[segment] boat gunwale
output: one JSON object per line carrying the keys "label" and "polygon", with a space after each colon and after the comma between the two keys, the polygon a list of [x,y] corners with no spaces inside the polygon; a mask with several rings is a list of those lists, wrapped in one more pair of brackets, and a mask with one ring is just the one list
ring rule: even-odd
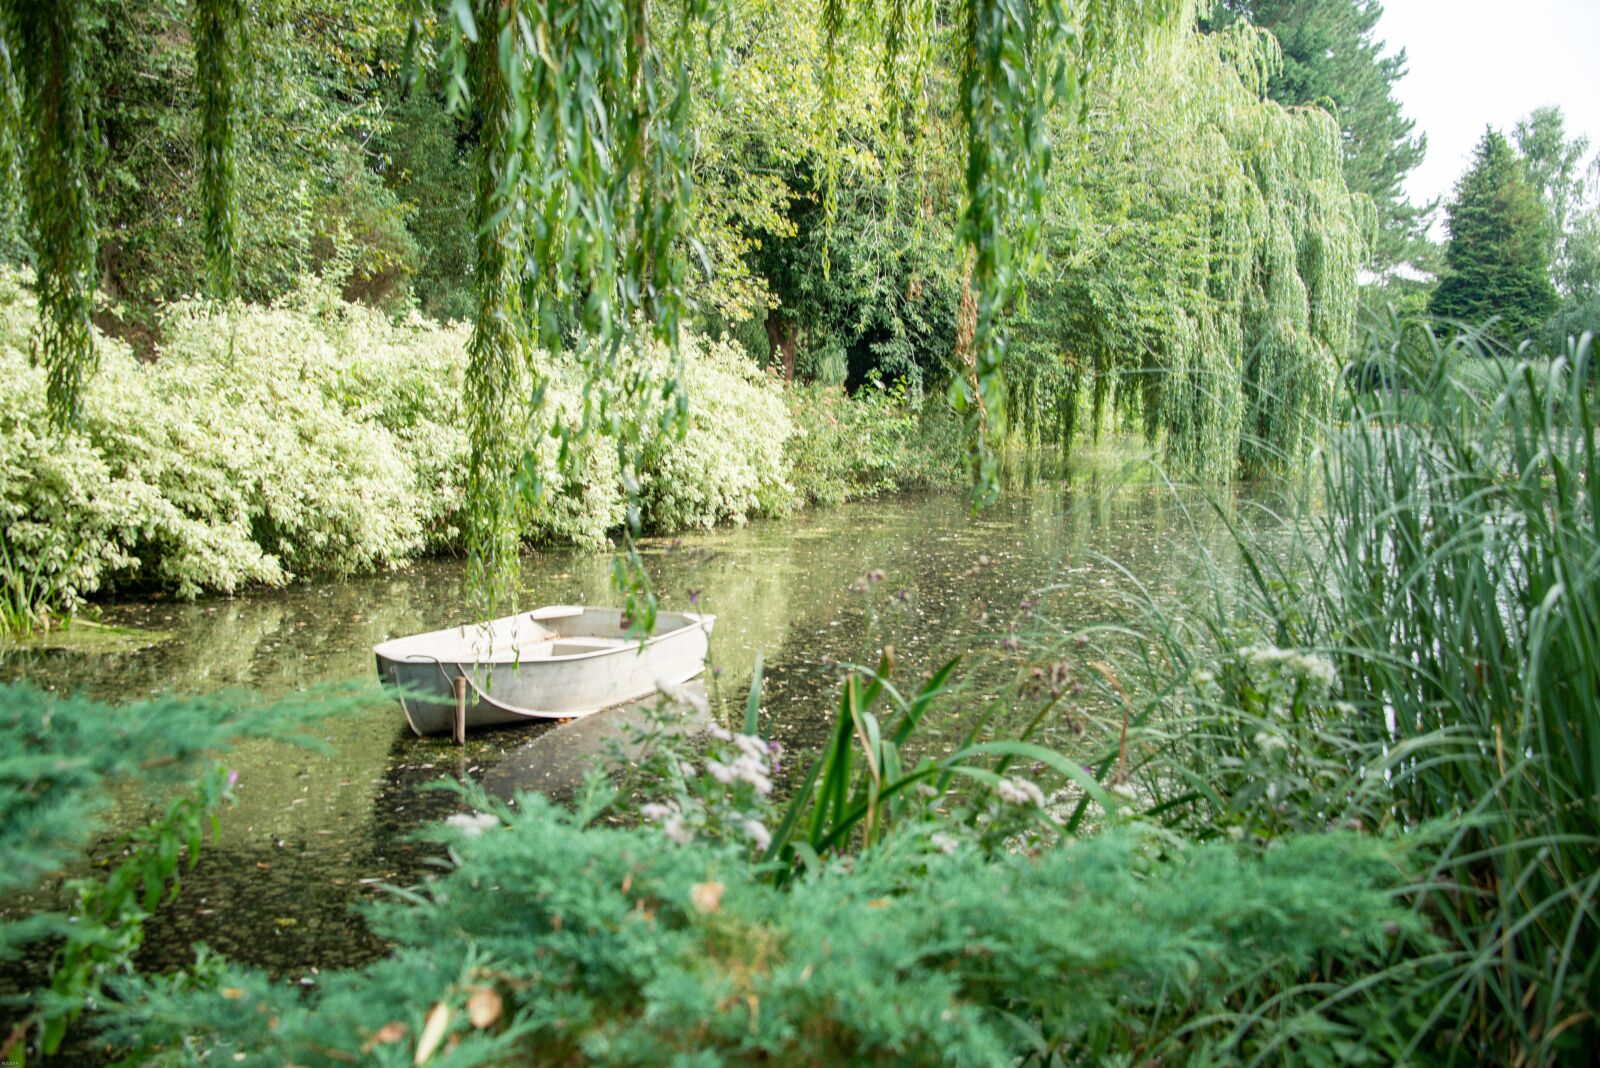
{"label": "boat gunwale", "polygon": [[[683,625],[645,638],[641,642],[623,639],[622,644],[578,653],[525,658],[517,654],[523,645],[537,644],[531,641],[512,648],[507,654],[471,660],[438,658],[425,653],[391,654],[382,651],[384,646],[444,634],[473,625],[468,624],[387,640],[373,647],[373,654],[392,663],[488,666],[509,665],[519,667],[541,663],[568,663],[589,658],[615,655],[631,649],[641,653],[643,648],[697,629],[703,630],[709,638],[716,615],[676,612],[687,620]],[[550,642],[585,637],[581,635],[553,635],[549,638],[538,639],[537,643]],[[490,621],[490,626],[504,619],[517,619],[513,616]]]}

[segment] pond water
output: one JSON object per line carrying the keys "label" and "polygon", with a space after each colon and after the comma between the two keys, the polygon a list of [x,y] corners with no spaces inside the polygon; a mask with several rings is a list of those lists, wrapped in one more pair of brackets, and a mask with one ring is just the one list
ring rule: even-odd
{"label": "pond water", "polygon": [[[226,758],[239,772],[240,805],[225,815],[222,839],[185,878],[179,901],[150,926],[144,964],[158,968],[182,962],[195,941],[291,981],[314,983],[317,969],[361,963],[382,952],[351,907],[386,884],[416,882],[426,872],[424,849],[405,840],[409,831],[458,807],[455,796],[424,788],[444,776],[479,779],[498,792],[522,787],[566,794],[599,761],[620,717],[610,712],[565,726],[475,732],[466,747],[410,734],[396,705],[376,692],[371,646],[387,638],[461,623],[463,562],[447,558],[368,578],[309,581],[285,590],[188,603],[165,601],[108,605],[104,621],[165,635],[146,647],[88,653],[37,649],[0,652],[0,676],[122,701],[157,693],[245,688],[273,695],[330,682],[363,679],[374,686],[370,708],[326,721],[315,731],[327,752],[273,742],[243,744]],[[961,654],[960,687],[931,714],[920,743],[932,752],[954,748],[975,720],[1005,701],[1012,717],[1032,714],[1016,686],[1028,663],[1006,640],[1014,626],[1067,629],[1128,619],[1130,576],[1160,601],[1179,598],[1196,570],[1200,544],[1225,557],[1229,535],[1204,494],[1092,476],[1074,483],[1036,482],[975,515],[961,492],[911,494],[647,543],[646,560],[663,605],[716,613],[707,686],[716,716],[739,721],[757,653],[764,659],[763,712],[767,730],[794,756],[821,743],[835,709],[842,663],[873,661],[884,644],[894,646],[897,682],[911,688],[949,657]],[[526,558],[520,604],[615,603],[607,555],[550,550]],[[1042,740],[1069,750],[1074,743],[1070,708],[1047,724]],[[1246,521],[1256,512],[1236,493],[1221,503]],[[133,819],[158,799],[124,799],[123,818]],[[857,580],[873,570],[884,576],[863,593]]]}

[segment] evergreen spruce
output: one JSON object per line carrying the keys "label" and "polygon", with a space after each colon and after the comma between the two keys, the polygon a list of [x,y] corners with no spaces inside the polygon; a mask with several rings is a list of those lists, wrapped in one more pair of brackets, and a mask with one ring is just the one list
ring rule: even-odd
{"label": "evergreen spruce", "polygon": [[1558,299],[1550,278],[1546,213],[1521,164],[1503,135],[1489,128],[1475,151],[1474,164],[1458,183],[1455,197],[1449,208],[1445,273],[1428,308],[1431,314],[1476,325],[1496,318],[1495,334],[1513,345],[1534,333],[1556,309]]}

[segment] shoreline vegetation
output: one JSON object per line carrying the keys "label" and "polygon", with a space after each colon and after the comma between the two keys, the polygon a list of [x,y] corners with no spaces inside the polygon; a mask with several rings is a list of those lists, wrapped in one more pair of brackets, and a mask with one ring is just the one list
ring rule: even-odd
{"label": "shoreline vegetation", "polygon": [[[368,573],[461,549],[469,448],[461,414],[468,328],[411,315],[402,319],[342,300],[335,286],[315,277],[271,307],[183,302],[167,309],[156,359],[142,362],[125,345],[97,333],[98,368],[79,425],[64,433],[51,430],[43,399],[43,370],[29,365],[29,342],[37,317],[25,274],[0,267],[0,531],[5,530],[3,630],[22,635],[68,617],[97,594],[140,589],[185,597],[283,585],[301,575]],[[681,371],[693,414],[682,439],[666,435],[646,445],[639,496],[644,531],[664,534],[765,517],[916,486],[958,483],[964,476],[957,418],[898,392],[780,384],[726,341],[685,335]],[[533,457],[518,476],[518,526],[522,544],[603,547],[624,522],[626,498],[612,444],[597,434],[578,437],[577,478],[561,478],[551,424],[576,421],[582,376],[567,357],[539,352],[530,360],[547,385],[540,414],[524,411],[521,438]],[[662,365],[668,355],[652,348],[642,359]]]}
{"label": "shoreline vegetation", "polygon": [[[925,679],[897,679],[890,651],[874,668],[842,668],[830,740],[818,754],[784,754],[767,740],[758,672],[739,726],[720,722],[692,742],[665,722],[637,733],[621,782],[596,774],[570,809],[528,792],[508,804],[456,783],[462,810],[424,835],[448,862],[439,876],[363,910],[396,952],[366,967],[324,971],[310,994],[205,951],[177,975],[138,974],[121,951],[205,848],[199,829],[229,804],[231,781],[193,746],[161,766],[162,782],[193,782],[74,909],[4,933],[22,943],[56,933],[55,993],[31,1017],[46,1050],[95,1002],[93,1041],[124,1052],[293,1063],[655,1063],[678,1056],[802,1065],[848,1056],[880,1063],[1580,1063],[1595,1039],[1600,952],[1595,703],[1600,690],[1600,515],[1593,373],[1587,340],[1557,359],[1507,366],[1470,332],[1442,341],[1423,330],[1373,346],[1364,377],[1353,375],[1301,494],[1263,535],[1236,532],[1237,562],[1196,555],[1208,579],[1183,606],[1146,605],[1121,622],[1066,629],[1040,606],[1001,646],[1018,664],[1019,686],[978,716],[955,752],[917,754],[919,725],[958,712],[956,660]],[[49,771],[19,752],[31,789],[10,796],[1,846],[34,873],[81,841],[102,782],[150,777],[137,762],[172,716],[205,722],[215,743],[338,710],[310,694],[270,707],[239,697],[101,705],[22,686],[5,692],[12,735],[56,752],[68,723],[81,760]],[[1032,737],[1052,712],[1080,718],[1082,750],[1069,757]],[[1002,738],[985,729],[1002,712],[1026,729]],[[137,741],[122,753],[106,732]]]}
{"label": "shoreline vegetation", "polygon": [[[1130,555],[1093,576],[1126,610],[1074,617],[1029,593],[1010,628],[921,679],[896,674],[893,644],[807,661],[804,685],[764,706],[759,659],[743,709],[680,698],[711,724],[697,736],[646,724],[614,776],[596,768],[571,806],[531,791],[508,803],[452,778],[454,812],[417,836],[434,867],[360,906],[389,956],[278,983],[250,953],[193,944],[164,970],[140,949],[236,801],[231,742],[299,737],[378,692],[213,693],[105,703],[72,693],[74,666],[0,688],[0,893],[57,893],[55,908],[0,922],[0,955],[42,962],[38,988],[1,1000],[0,1063],[65,1055],[110,1063],[417,1066],[827,1064],[1074,1066],[1589,1065],[1600,1042],[1600,465],[1591,339],[1600,311],[1600,213],[1588,143],[1551,107],[1484,139],[1446,207],[1447,246],[1429,240],[1433,212],[1399,193],[1426,145],[1392,92],[1407,60],[1379,39],[1376,0],[977,0],[961,5],[800,0],[788,3],[121,4],[0,2],[0,304],[0,635],[46,628],[108,590],[161,589],[181,597],[396,566],[427,552],[463,551],[468,612],[505,598],[527,544],[620,545],[612,586],[641,630],[655,618],[640,538],[963,477],[992,497],[1003,468],[1128,433],[1147,443],[1156,480],[1284,479],[1283,513],[1217,551],[1171,539],[1200,577],[1160,597]],[[82,864],[119,790],[160,799],[94,866]],[[783,753],[772,719],[817,714],[814,751]],[[890,597],[873,561],[852,590]],[[1405,309],[1358,329],[1362,307]],[[239,896],[262,910],[249,867]]]}

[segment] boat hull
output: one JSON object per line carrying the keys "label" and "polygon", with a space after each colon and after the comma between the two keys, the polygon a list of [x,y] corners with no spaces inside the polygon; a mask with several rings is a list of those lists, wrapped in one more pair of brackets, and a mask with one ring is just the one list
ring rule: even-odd
{"label": "boat hull", "polygon": [[476,625],[398,639],[373,647],[380,681],[393,689],[413,731],[420,735],[451,734],[456,728],[458,678],[465,689],[465,728],[470,729],[538,720],[570,719],[642,699],[664,688],[675,687],[702,674],[714,617],[683,613],[659,613],[657,632],[643,642],[627,639],[620,610],[558,606]]}

